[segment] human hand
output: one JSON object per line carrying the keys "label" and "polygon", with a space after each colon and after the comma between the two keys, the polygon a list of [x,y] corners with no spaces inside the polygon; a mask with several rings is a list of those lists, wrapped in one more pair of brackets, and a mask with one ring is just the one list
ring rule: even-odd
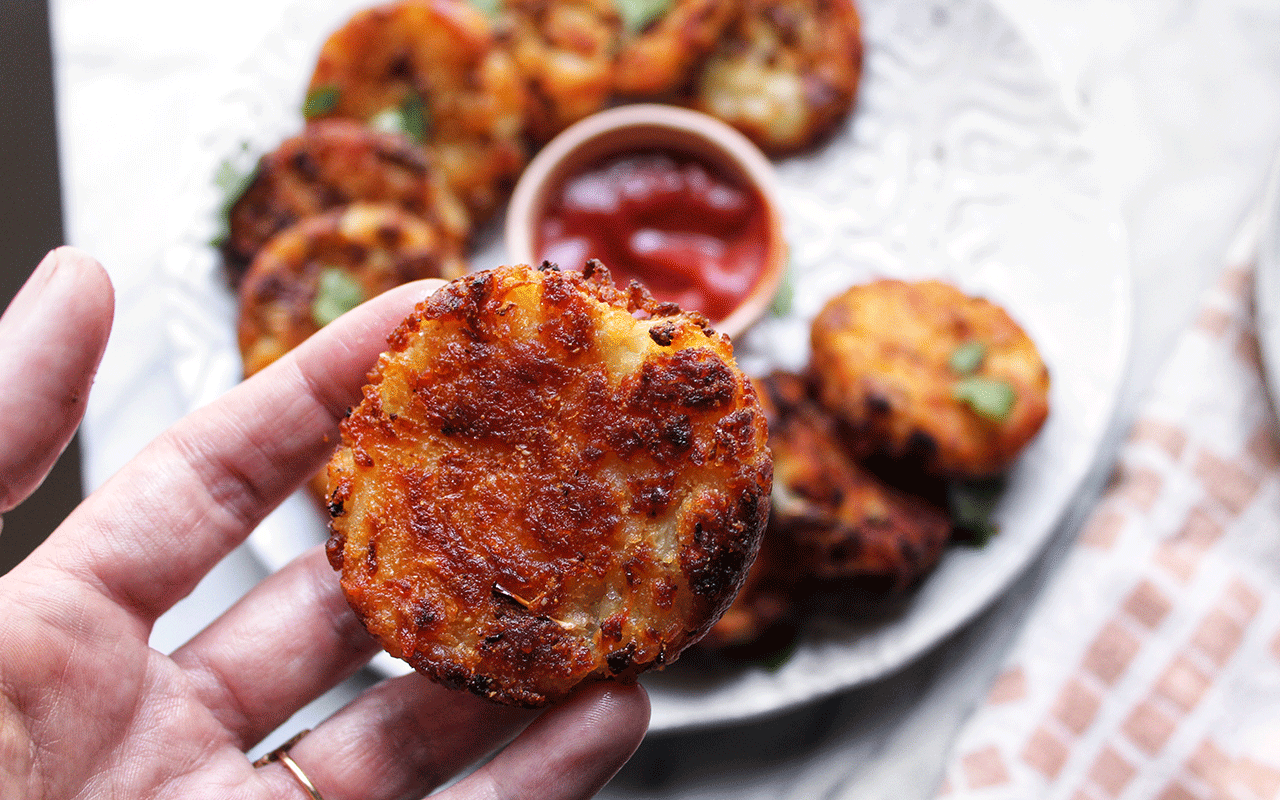
{"label": "human hand", "polygon": [[[357,670],[377,649],[349,608],[320,547],[267,578],[194,639],[167,657],[147,646],[151,626],[328,456],[338,420],[357,400],[364,377],[392,329],[432,287],[419,282],[383,294],[334,322],[282,359],[168,430],[82,503],[35,552],[0,581],[0,797],[306,798],[306,789],[278,762],[254,769],[244,754],[309,701]],[[321,724],[289,751],[326,800],[420,797],[516,735],[496,757],[437,797],[446,798],[578,798],[592,796],[634,752],[648,723],[648,701],[640,686],[595,684],[540,716],[444,689],[415,674],[384,681]],[[89,385],[107,340],[113,308],[111,285],[99,264],[65,247],[47,256],[0,322],[0,512],[14,506],[37,486],[80,422]]]}

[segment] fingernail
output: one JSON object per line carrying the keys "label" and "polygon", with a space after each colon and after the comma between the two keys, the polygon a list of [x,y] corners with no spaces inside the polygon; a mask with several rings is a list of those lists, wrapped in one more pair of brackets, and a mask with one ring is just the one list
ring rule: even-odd
{"label": "fingernail", "polygon": [[49,251],[32,272],[24,286],[28,285],[38,292],[50,281],[57,270],[61,259],[59,249]]}
{"label": "fingernail", "polygon": [[49,283],[57,269],[59,258],[57,250],[47,254],[28,277],[3,314],[2,322],[13,324],[25,319],[32,311],[38,298]]}
{"label": "fingernail", "polygon": [[32,313],[39,310],[40,300],[55,281],[68,284],[57,288],[61,292],[74,294],[84,276],[86,263],[95,263],[91,257],[72,247],[62,246],[51,251],[43,258],[29,276],[4,312],[0,322],[12,327],[31,317]]}

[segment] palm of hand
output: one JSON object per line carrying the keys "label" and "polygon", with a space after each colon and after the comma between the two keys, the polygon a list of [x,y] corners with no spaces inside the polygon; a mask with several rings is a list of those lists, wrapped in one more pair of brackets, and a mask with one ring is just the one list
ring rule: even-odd
{"label": "palm of hand", "polygon": [[[147,795],[177,776],[160,774],[160,770],[196,762],[208,756],[207,743],[217,743],[222,750],[232,745],[231,737],[202,704],[174,662],[147,647],[146,631],[107,600],[68,580],[46,584],[19,574],[0,594],[7,607],[14,611],[3,624],[5,640],[26,643],[20,650],[6,649],[0,660],[0,671],[6,682],[6,701],[0,736],[8,745],[0,772],[6,782],[0,789],[4,797],[73,797],[81,794],[128,797]],[[119,757],[150,751],[145,768],[131,767]],[[39,608],[56,610],[55,614],[39,614]]]}

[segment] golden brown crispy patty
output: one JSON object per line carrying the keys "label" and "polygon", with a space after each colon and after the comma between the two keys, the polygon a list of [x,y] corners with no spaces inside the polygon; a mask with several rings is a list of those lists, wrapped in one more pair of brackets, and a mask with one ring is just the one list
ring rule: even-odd
{"label": "golden brown crispy patty", "polygon": [[309,119],[336,117],[379,123],[392,118],[396,127],[413,132],[443,172],[447,183],[479,223],[496,209],[522,168],[526,157],[520,138],[525,104],[524,84],[507,49],[500,47],[489,19],[467,0],[397,0],[357,12],[323,44],[309,86],[305,111]]}
{"label": "golden brown crispy patty", "polygon": [[743,0],[741,9],[718,42],[717,48],[701,67],[689,102],[695,107],[738,128],[767,153],[775,155],[791,153],[809,147],[831,132],[852,108],[860,79],[862,46],[859,17],[851,0]]}
{"label": "golden brown crispy patty", "polygon": [[827,582],[881,594],[897,593],[910,588],[935,567],[951,535],[951,521],[945,513],[924,500],[894,489],[854,461],[842,442],[835,421],[809,399],[798,376],[777,373],[759,382],[769,410],[770,446],[774,457],[775,475],[772,513],[766,537],[774,548],[788,554],[787,563],[799,582]]}
{"label": "golden brown crispy patty", "polygon": [[771,468],[765,423],[752,386],[735,365],[729,340],[706,329],[706,319],[654,301],[638,286],[617,290],[607,272],[595,261],[582,273],[518,266],[480,272],[454,281],[422,304],[392,335],[359,404],[343,425],[343,444],[330,466],[331,537],[328,551],[353,610],[387,650],[438,681],[510,704],[537,706],[563,698],[586,680],[625,678],[670,661],[705,632],[730,603],[755,555],[768,514]]}
{"label": "golden brown crispy patty", "polygon": [[283,142],[276,150],[262,157],[249,186],[229,211],[229,237],[225,247],[232,271],[242,271],[272,236],[301,219],[355,201],[396,203],[438,227],[444,234],[461,243],[469,233],[469,220],[459,201],[448,191],[439,172],[431,167],[424,154],[403,136],[379,132],[351,120],[326,120],[310,123],[302,133]]}
{"label": "golden brown crispy patty", "polygon": [[271,238],[254,260],[240,286],[238,336],[246,377],[264,368],[350,307],[403,283],[424,278],[456,278],[466,270],[455,243],[430,224],[394,205],[357,203],[305,219]]}
{"label": "golden brown crispy patty", "polygon": [[[682,89],[688,82],[699,63],[712,51],[741,5],[740,0],[671,0],[667,8],[649,19],[630,19],[615,66],[615,90],[620,96],[632,98],[653,98]],[[636,5],[638,9],[644,10],[648,6]]]}
{"label": "golden brown crispy patty", "polygon": [[852,288],[832,299],[815,319],[811,333],[813,367],[823,405],[846,425],[852,435],[870,448],[895,457],[918,458],[927,469],[954,479],[992,476],[1006,469],[1043,424],[1048,412],[1049,374],[1033,342],[1002,308],[986,300],[969,297],[952,286],[938,281],[909,282],[881,280]]}
{"label": "golden brown crispy patty", "polygon": [[736,657],[757,658],[768,655],[788,645],[798,630],[800,618],[796,574],[791,562],[792,555],[766,530],[760,551],[742,587],[734,601],[698,644],[701,649],[716,651]]}
{"label": "golden brown crispy patty", "polygon": [[612,0],[504,0],[501,36],[508,44],[527,87],[526,131],[535,143],[544,143],[571,124],[603,108],[610,98],[614,81],[614,63],[621,35],[621,21]]}
{"label": "golden brown crispy patty", "polygon": [[807,379],[790,373],[775,373],[755,381],[769,423],[769,441],[775,469],[770,519],[758,558],[733,604],[700,642],[700,646],[735,657],[761,658],[777,652],[791,642],[800,622],[820,594],[822,606],[837,613],[875,611],[887,600],[915,585],[935,566],[951,536],[951,523],[945,513],[922,498],[892,488],[854,461],[840,437],[836,422],[813,401]]}

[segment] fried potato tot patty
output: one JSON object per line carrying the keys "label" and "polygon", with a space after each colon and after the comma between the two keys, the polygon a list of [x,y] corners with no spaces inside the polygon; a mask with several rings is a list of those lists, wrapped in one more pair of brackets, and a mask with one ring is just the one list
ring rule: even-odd
{"label": "fried potato tot patty", "polygon": [[424,153],[403,136],[377,131],[352,120],[335,119],[312,122],[299,134],[282,142],[277,149],[263,156],[248,187],[229,209],[229,236],[224,248],[232,272],[242,272],[273,235],[302,219],[356,201],[396,203],[436,226],[460,245],[470,234],[470,219],[458,199],[446,187],[442,173],[431,165]]}
{"label": "fried potato tot patty", "polygon": [[788,553],[790,568],[797,572],[797,581],[835,583],[885,596],[910,589],[935,566],[951,536],[951,522],[946,514],[926,501],[893,488],[853,460],[841,440],[835,421],[810,400],[799,377],[779,372],[763,380],[775,474],[772,514],[766,536],[774,547]]}
{"label": "fried potato tot patty", "polygon": [[453,279],[465,273],[465,264],[454,243],[436,227],[392,204],[355,203],[303,220],[272,238],[254,260],[240,286],[238,336],[246,377],[266,367],[350,307],[406,282],[427,278]]}
{"label": "fried potato tot patty", "polygon": [[331,559],[356,615],[388,651],[437,681],[508,704],[535,707],[559,700],[588,680],[633,678],[643,670],[670,662],[708,629],[733,599],[757,551],[768,513],[772,469],[764,417],[750,383],[736,366],[728,339],[709,330],[704,318],[655,301],[637,284],[620,291],[597,261],[581,273],[559,271],[554,265],[505,267],[458,278],[427,300],[392,335],[359,405],[342,424],[342,445],[330,465]]}
{"label": "fried potato tot patty", "polygon": [[454,194],[464,203],[478,225],[498,207],[527,159],[520,139],[525,104],[524,84],[509,53],[498,42],[487,16],[466,0],[397,0],[357,12],[324,42],[311,78],[305,111],[309,119],[336,117],[378,123],[387,118],[400,118],[396,126],[411,129],[439,166]]}
{"label": "fried potato tot patty", "polygon": [[859,17],[851,0],[743,0],[742,8],[700,70],[689,104],[734,126],[770,155],[784,155],[808,148],[826,136],[848,115],[856,97],[862,69],[862,42]]}
{"label": "fried potato tot patty", "polygon": [[796,576],[791,554],[767,530],[760,551],[736,599],[697,645],[699,649],[718,652],[737,658],[756,658],[770,654],[790,644],[799,628],[801,613],[797,603]]}
{"label": "fried potato tot patty", "polygon": [[615,91],[624,98],[653,98],[668,94],[684,87],[701,61],[712,52],[741,5],[740,0],[671,0],[667,7],[639,30],[625,31],[615,66]]}
{"label": "fried potato tot patty", "polygon": [[611,96],[614,80],[614,63],[621,36],[621,21],[612,0],[504,0],[501,37],[508,42],[516,64],[527,85],[526,131],[535,143],[545,143],[571,124],[604,108]]}
{"label": "fried potato tot patty", "polygon": [[1001,307],[985,299],[970,297],[954,287],[936,280],[913,283],[887,279],[852,288],[832,299],[815,319],[811,330],[812,362],[822,404],[845,423],[855,440],[889,456],[917,458],[928,470],[954,479],[987,477],[1004,471],[1039,430],[1048,414],[1049,373],[1032,340]]}

